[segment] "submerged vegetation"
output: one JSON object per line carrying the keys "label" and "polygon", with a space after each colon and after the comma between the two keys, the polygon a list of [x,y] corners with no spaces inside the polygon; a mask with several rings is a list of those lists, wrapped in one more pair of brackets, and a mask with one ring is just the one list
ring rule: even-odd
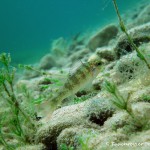
{"label": "submerged vegetation", "polygon": [[[115,107],[116,105],[116,107],[121,110],[125,110],[129,115],[132,119],[130,122],[130,124],[134,125],[136,128],[140,129],[140,128],[142,129],[147,128],[148,125],[148,129],[150,128],[149,119],[144,118],[144,120],[139,120],[139,119],[135,113],[134,113],[130,102],[129,101],[129,100],[131,93],[129,93],[126,99],[125,99],[119,91],[116,85],[112,82],[106,80],[104,83],[104,87],[106,90],[107,91],[113,96],[111,100],[111,101]],[[145,117],[144,115],[143,117]]]}
{"label": "submerged vegetation", "polygon": [[[1,141],[4,146],[8,149],[15,149],[14,145],[13,144],[9,144],[5,138],[6,137],[9,135],[11,137],[15,139],[19,140],[18,146],[19,145],[25,143],[31,143],[33,139],[32,140],[33,137],[29,134],[34,134],[36,131],[36,125],[34,120],[34,116],[30,116],[31,114],[26,110],[25,109],[26,106],[22,106],[23,101],[22,103],[17,97],[14,88],[14,83],[16,70],[15,68],[11,66],[11,58],[9,54],[3,53],[0,56],[0,60],[2,68],[1,67],[0,74],[0,87],[1,91],[0,94],[1,104],[2,102],[4,108],[1,108],[7,110],[2,114],[1,115],[1,126],[0,131],[1,135]],[[6,131],[4,131],[4,128],[6,128]],[[8,129],[9,133],[6,132]]]}
{"label": "submerged vegetation", "polygon": [[117,108],[125,110],[127,113],[131,115],[131,109],[130,111],[131,107],[130,109],[128,102],[129,98],[125,99],[120,93],[115,84],[111,82],[106,80],[104,83],[104,88],[111,94],[113,94],[111,95],[115,98],[112,99],[112,102]]}
{"label": "submerged vegetation", "polygon": [[147,60],[145,56],[144,55],[140,50],[134,43],[132,38],[128,32],[125,25],[124,24],[124,23],[120,15],[116,1],[117,0],[113,0],[114,6],[118,17],[121,30],[126,34],[128,40],[132,47],[136,50],[137,54],[137,55],[140,59],[144,61],[148,68],[150,69],[150,65]]}

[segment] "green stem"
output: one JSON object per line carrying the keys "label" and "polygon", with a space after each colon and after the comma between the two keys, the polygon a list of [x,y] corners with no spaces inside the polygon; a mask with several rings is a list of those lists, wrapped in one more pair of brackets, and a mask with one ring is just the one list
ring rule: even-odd
{"label": "green stem", "polygon": [[3,83],[3,85],[4,89],[8,96],[9,97],[11,97],[11,94],[9,92],[5,83]]}
{"label": "green stem", "polygon": [[147,61],[145,57],[140,51],[136,45],[134,44],[133,40],[128,33],[123,21],[119,12],[118,6],[117,5],[116,0],[113,0],[114,5],[119,21],[121,30],[125,33],[131,46],[135,49],[139,57],[140,58],[144,61],[149,69],[150,69],[150,65]]}
{"label": "green stem", "polygon": [[20,108],[19,103],[18,103],[16,98],[15,97],[14,92],[13,95],[11,95],[7,88],[7,87],[4,83],[3,86],[8,96],[9,96],[13,103],[14,107],[18,109],[26,119],[28,121],[29,121],[33,128],[34,126],[35,128],[35,125],[31,119],[31,118],[27,116],[29,115],[26,115],[24,111]]}
{"label": "green stem", "polygon": [[[1,135],[0,136],[0,140],[6,149],[7,148],[9,150],[15,150],[13,148],[8,145],[4,138],[3,139],[2,133],[0,133]],[[1,132],[1,131],[0,130],[0,132]]]}
{"label": "green stem", "polygon": [[22,112],[22,110],[18,105],[18,108],[19,110],[26,119],[27,120],[29,121],[33,128],[34,126],[36,130],[36,127],[34,123],[33,122],[29,116],[28,118],[28,114],[27,116],[23,110]]}

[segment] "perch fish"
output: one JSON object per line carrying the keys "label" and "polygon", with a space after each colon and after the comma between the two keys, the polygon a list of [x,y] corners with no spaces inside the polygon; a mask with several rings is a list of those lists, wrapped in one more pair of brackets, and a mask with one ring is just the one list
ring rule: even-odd
{"label": "perch fish", "polygon": [[73,72],[69,74],[68,78],[66,82],[63,86],[50,101],[51,108],[54,109],[59,105],[61,104],[62,100],[74,94],[80,90],[80,89],[85,87],[85,85],[91,81],[97,76],[100,71],[101,66],[103,62],[103,60],[98,56],[94,54],[89,58],[87,62],[81,62],[81,64],[73,70]]}

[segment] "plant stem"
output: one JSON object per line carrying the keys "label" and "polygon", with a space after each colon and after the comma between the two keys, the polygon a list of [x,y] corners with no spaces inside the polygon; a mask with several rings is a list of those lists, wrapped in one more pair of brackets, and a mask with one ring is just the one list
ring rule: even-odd
{"label": "plant stem", "polygon": [[142,59],[146,64],[149,69],[150,69],[150,65],[147,61],[145,57],[140,51],[136,45],[134,44],[133,40],[129,34],[128,33],[123,21],[119,12],[118,6],[117,5],[116,0],[113,0],[113,3],[118,17],[121,30],[125,33],[130,44],[136,51],[140,59]]}
{"label": "plant stem", "polygon": [[[19,110],[26,119],[27,120],[29,121],[32,126],[32,127],[36,127],[35,126],[33,122],[30,117],[29,118],[27,114],[26,116],[26,113],[21,109],[17,100],[14,94],[15,93],[11,94],[10,93],[6,85],[7,84],[3,84],[3,86],[8,96],[11,100],[11,102],[14,106],[15,108]],[[13,90],[13,87],[12,88]],[[13,92],[13,91],[12,90],[12,92]],[[9,102],[10,104],[10,101]]]}
{"label": "plant stem", "polygon": [[1,131],[0,132],[0,141],[2,142],[3,146],[9,150],[15,150],[13,148],[9,146],[3,137]]}

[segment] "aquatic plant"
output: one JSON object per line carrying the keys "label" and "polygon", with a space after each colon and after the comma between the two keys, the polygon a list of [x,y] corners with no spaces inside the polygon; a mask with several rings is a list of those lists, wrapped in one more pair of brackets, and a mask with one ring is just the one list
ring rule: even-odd
{"label": "aquatic plant", "polygon": [[80,136],[79,138],[78,136],[78,141],[80,145],[82,150],[91,150],[88,145],[88,140],[89,142],[90,137],[86,137],[86,138],[82,136]]}
{"label": "aquatic plant", "polygon": [[[92,146],[94,146],[94,142],[93,145],[90,141],[92,141],[90,140],[96,137],[97,135],[97,133],[93,130],[92,129],[87,131],[86,131],[82,133],[82,134],[77,136],[77,140],[79,144],[79,148],[83,150],[91,150],[94,148]],[[91,143],[91,145],[89,144]]]}
{"label": "aquatic plant", "polygon": [[75,97],[73,101],[74,104],[77,104],[82,102],[88,99],[84,96],[85,97],[81,96],[83,97]]}
{"label": "aquatic plant", "polygon": [[148,68],[150,69],[150,65],[147,60],[145,56],[144,55],[140,50],[134,43],[132,38],[128,32],[124,23],[119,12],[119,11],[116,0],[113,0],[113,3],[118,17],[121,30],[123,31],[121,32],[124,32],[127,37],[129,44],[130,42],[131,47],[132,47],[136,50],[137,54],[137,55],[140,59],[144,61]]}
{"label": "aquatic plant", "polygon": [[66,144],[62,143],[60,146],[60,150],[74,150],[74,147],[67,146]]}
{"label": "aquatic plant", "polygon": [[111,99],[112,102],[117,108],[125,110],[131,117],[132,115],[131,108],[128,102],[129,98],[129,94],[127,99],[126,99],[122,96],[117,87],[114,83],[107,80],[106,80],[103,85],[104,89],[110,93],[113,97],[113,99]]}
{"label": "aquatic plant", "polygon": [[94,92],[96,93],[92,92],[88,91],[89,92],[82,90],[84,91],[80,91],[75,94],[77,96],[73,99],[73,103],[76,104],[83,102],[96,95],[98,93]]}
{"label": "aquatic plant", "polygon": [[41,71],[41,70],[34,67],[30,65],[26,65],[20,64],[17,66],[22,69],[29,70],[27,71],[32,71],[36,72],[41,75],[51,75],[51,74],[45,71]]}
{"label": "aquatic plant", "polygon": [[[14,81],[15,77],[16,69],[10,65],[11,61],[11,59],[10,54],[2,53],[0,56],[0,61],[2,68],[1,66],[0,73],[0,89],[1,89],[0,93],[0,97],[4,102],[9,109],[10,112],[7,114],[8,122],[9,122],[8,125],[9,130],[12,132],[12,136],[20,141],[24,143],[30,143],[31,141],[30,137],[28,137],[28,134],[25,128],[27,128],[27,127],[33,131],[31,132],[35,132],[36,130],[36,126],[34,121],[28,113],[27,115],[27,113],[21,105],[19,100],[17,98],[14,87]],[[7,145],[1,133],[1,139],[3,143],[4,146],[4,143],[6,148]],[[6,126],[6,124],[3,125]]]}
{"label": "aquatic plant", "polygon": [[112,95],[114,97],[111,100],[111,101],[114,105],[115,106],[119,109],[121,110],[125,110],[129,115],[131,118],[131,120],[130,125],[131,125],[137,129],[149,129],[150,127],[149,123],[149,119],[145,116],[142,116],[139,120],[138,111],[136,112],[137,111],[132,109],[134,108],[132,108],[130,103],[129,102],[130,94],[132,93],[129,93],[127,98],[124,98],[118,89],[116,85],[112,82],[106,80],[103,85],[104,89]]}
{"label": "aquatic plant", "polygon": [[2,121],[4,117],[3,115],[0,119],[0,142],[5,148],[9,150],[13,150],[13,147],[7,143],[7,141],[5,139],[2,129]]}
{"label": "aquatic plant", "polygon": [[147,102],[149,102],[150,104],[150,95],[143,94],[141,97],[141,100]]}

